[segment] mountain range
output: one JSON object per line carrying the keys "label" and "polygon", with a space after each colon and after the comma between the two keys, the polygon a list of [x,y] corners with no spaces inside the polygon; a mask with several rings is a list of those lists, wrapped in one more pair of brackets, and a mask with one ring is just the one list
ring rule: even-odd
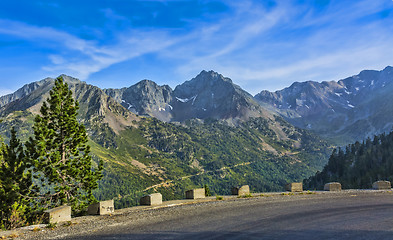
{"label": "mountain range", "polygon": [[128,88],[118,89],[104,89],[106,93],[134,113],[150,116],[168,122],[181,122],[192,118],[204,119],[211,118],[224,120],[233,124],[251,117],[263,117],[271,119],[276,114],[281,116],[290,123],[300,128],[310,130],[337,145],[344,145],[354,141],[363,140],[376,134],[391,131],[393,126],[393,94],[393,67],[389,66],[380,71],[372,70],[365,70],[356,75],[337,81],[325,81],[320,83],[315,81],[297,82],[284,89],[273,92],[264,90],[253,97],[238,86],[232,83],[232,80],[212,71],[203,71],[196,77],[179,85],[173,90],[167,85],[159,86],[152,81],[144,80]]}
{"label": "mountain range", "polygon": [[311,81],[303,82],[295,82],[289,87],[275,92],[263,91],[256,95],[255,98],[260,104],[271,111],[279,114],[292,124],[298,127],[311,130],[319,135],[332,140],[335,144],[344,145],[357,140],[363,140],[376,134],[391,131],[393,126],[393,82],[393,67],[388,66],[381,71],[371,70],[365,70],[356,75],[337,81],[327,81],[319,83]]}
{"label": "mountain range", "polygon": [[[363,71],[358,75],[335,82],[313,82],[295,83],[283,90],[274,92],[263,91],[254,97],[227,78],[213,71],[203,71],[196,77],[177,86],[174,90],[166,85],[160,86],[148,79],[126,88],[116,89],[102,89],[66,75],[61,75],[69,85],[80,105],[78,120],[85,125],[88,132],[94,158],[102,158],[105,163],[104,178],[95,194],[100,199],[115,198],[118,207],[134,205],[141,195],[155,191],[163,192],[164,199],[182,198],[185,189],[208,184],[214,194],[228,194],[231,185],[248,184],[256,191],[281,190],[287,181],[299,181],[322,169],[333,147],[316,134],[337,145],[355,139],[360,139],[377,132],[387,131],[393,122],[388,113],[393,110],[389,96],[392,85],[392,68],[388,67],[381,71]],[[7,139],[10,126],[16,126],[20,139],[25,139],[32,134],[32,126],[34,117],[53,86],[54,79],[47,78],[40,81],[27,84],[12,94],[0,97],[0,134]]]}

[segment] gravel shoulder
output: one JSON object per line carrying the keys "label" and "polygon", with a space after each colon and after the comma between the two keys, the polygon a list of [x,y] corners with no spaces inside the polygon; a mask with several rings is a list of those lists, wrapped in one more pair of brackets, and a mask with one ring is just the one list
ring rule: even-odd
{"label": "gravel shoulder", "polygon": [[[124,209],[116,210],[114,214],[105,216],[88,216],[73,218],[71,222],[62,224],[53,229],[49,229],[42,225],[8,231],[0,231],[0,237],[19,239],[159,239],[179,239],[184,238],[193,239],[313,239],[318,235],[318,239],[344,239],[372,239],[366,233],[381,237],[380,234],[393,234],[391,223],[393,219],[393,191],[361,190],[345,190],[338,192],[307,192],[291,194],[292,193],[259,193],[250,198],[239,198],[232,196],[224,196],[224,200],[218,200],[214,197],[201,200],[187,200],[169,201],[155,207],[141,206]],[[306,238],[310,235],[314,238]]]}

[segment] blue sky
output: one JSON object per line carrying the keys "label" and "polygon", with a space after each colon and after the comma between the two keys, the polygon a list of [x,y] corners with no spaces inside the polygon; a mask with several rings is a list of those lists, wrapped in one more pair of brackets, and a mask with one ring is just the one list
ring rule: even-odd
{"label": "blue sky", "polygon": [[249,0],[235,1],[231,0],[213,1],[164,0],[0,0],[0,95],[14,91],[27,83],[64,74],[70,75],[102,88],[117,88],[130,86],[143,79],[150,79],[160,84],[168,84],[172,87],[194,77],[202,70],[214,70],[230,78],[244,89],[254,94],[266,89],[271,91],[281,89],[296,81],[321,81],[338,80],[355,74],[364,69],[380,70],[389,65],[393,65],[393,0],[387,0],[281,0]]}

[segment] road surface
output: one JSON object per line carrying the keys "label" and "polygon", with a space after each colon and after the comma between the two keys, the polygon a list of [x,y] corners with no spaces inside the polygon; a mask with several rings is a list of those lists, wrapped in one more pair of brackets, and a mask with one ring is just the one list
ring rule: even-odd
{"label": "road surface", "polygon": [[393,193],[389,191],[344,191],[340,193],[330,193],[283,195],[278,194],[267,197],[258,197],[220,201],[207,202],[139,211],[132,211],[108,217],[87,218],[72,226],[63,227],[50,231],[34,233],[28,239],[153,239],[283,239],[300,240],[309,239],[393,239]]}

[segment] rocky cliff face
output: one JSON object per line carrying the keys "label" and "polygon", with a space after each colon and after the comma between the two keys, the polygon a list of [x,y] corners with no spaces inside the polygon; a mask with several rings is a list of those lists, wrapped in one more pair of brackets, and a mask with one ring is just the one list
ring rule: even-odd
{"label": "rocky cliff face", "polygon": [[393,104],[392,100],[393,80],[393,67],[387,67],[381,71],[366,70],[354,76],[338,81],[324,82],[320,83],[311,81],[300,83],[296,82],[289,87],[279,91],[273,92],[263,91],[254,97],[259,103],[267,108],[280,114],[293,124],[299,127],[313,130],[321,135],[336,139],[338,142],[345,141],[360,140],[381,132],[390,131],[393,125]]}

